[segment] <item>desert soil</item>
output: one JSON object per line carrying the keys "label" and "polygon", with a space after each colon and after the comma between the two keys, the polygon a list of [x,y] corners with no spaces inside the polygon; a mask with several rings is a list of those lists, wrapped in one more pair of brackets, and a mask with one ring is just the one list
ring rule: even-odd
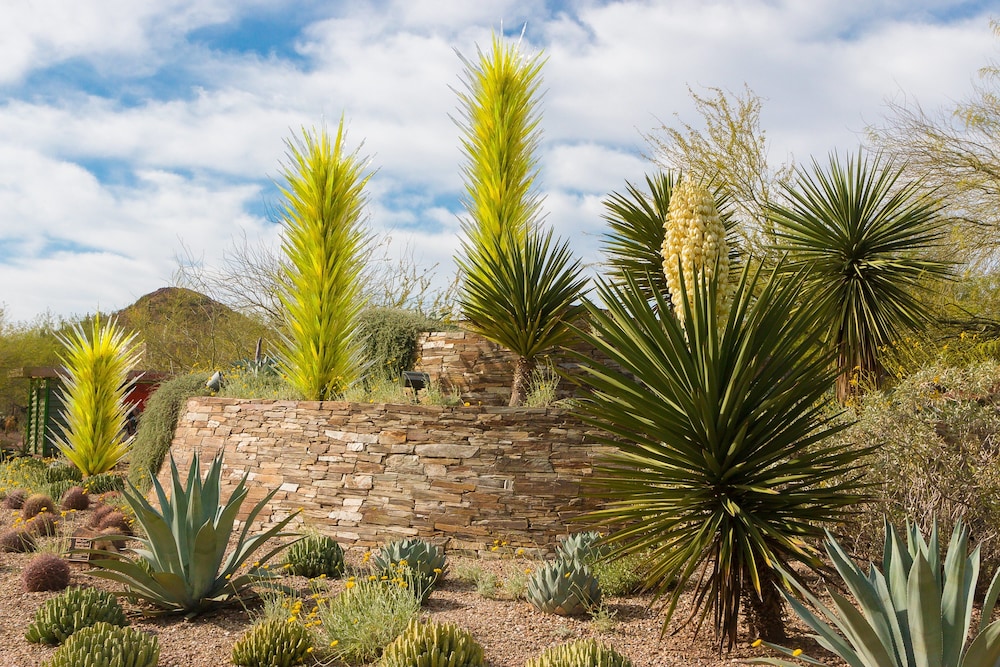
{"label": "desert soil", "polygon": [[[749,657],[765,655],[767,650],[748,646],[751,638],[744,633],[737,647],[730,653],[717,653],[710,630],[696,636],[690,627],[661,637],[662,615],[647,596],[605,598],[605,607],[615,616],[609,627],[603,627],[588,617],[566,618],[537,612],[527,601],[487,599],[478,593],[473,584],[460,581],[453,574],[464,566],[475,565],[500,574],[534,565],[528,560],[480,559],[449,554],[449,576],[436,588],[424,608],[424,615],[436,621],[454,623],[470,631],[483,646],[489,667],[518,667],[550,646],[579,638],[594,637],[630,657],[636,667],[717,667],[743,663]],[[189,622],[177,617],[143,618],[140,608],[126,604],[132,626],[157,635],[161,646],[160,667],[204,667],[230,664],[231,647],[236,639],[252,623],[253,606],[249,613],[239,605],[208,613]],[[24,667],[41,664],[53,654],[54,647],[28,643],[23,634],[38,608],[56,592],[28,593],[23,590],[21,571],[33,554],[0,553],[0,667]],[[112,582],[88,576],[86,564],[72,564],[71,585],[83,585],[115,590]],[[807,639],[801,625],[791,624],[789,646],[803,646],[814,658],[824,653]],[[17,514],[0,508],[0,530],[10,526]],[[308,581],[303,578],[290,577],[285,581],[297,590],[308,591]],[[332,581],[331,590],[341,590],[344,582]],[[360,559],[360,554],[349,553],[349,562]],[[676,618],[685,617],[682,603]]]}

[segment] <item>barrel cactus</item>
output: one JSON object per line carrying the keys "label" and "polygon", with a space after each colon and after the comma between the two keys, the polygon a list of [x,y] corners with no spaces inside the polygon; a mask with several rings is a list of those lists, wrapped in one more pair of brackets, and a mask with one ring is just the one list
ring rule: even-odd
{"label": "barrel cactus", "polygon": [[25,501],[21,509],[22,518],[26,520],[30,519],[42,512],[55,512],[56,505],[52,499],[46,494],[38,493],[30,495]]}
{"label": "barrel cactus", "polygon": [[48,662],[43,663],[43,667],[156,667],[160,651],[157,637],[144,632],[103,622],[99,622],[74,633],[56,652]]}
{"label": "barrel cactus", "polygon": [[557,559],[546,563],[532,573],[528,581],[526,597],[540,611],[566,616],[581,615],[600,604],[601,592],[599,584],[590,567],[576,560]]}
{"label": "barrel cactus", "polygon": [[256,623],[236,640],[232,650],[232,664],[244,667],[288,667],[303,663],[313,650],[312,636],[306,628],[290,619],[274,619]]}
{"label": "barrel cactus", "polygon": [[430,621],[425,624],[413,619],[404,632],[386,647],[378,667],[485,667],[483,649],[470,633],[451,624],[441,624]]}
{"label": "barrel cactus", "polygon": [[672,193],[665,223],[666,232],[662,248],[663,267],[673,303],[678,306],[681,289],[682,276],[688,302],[693,298],[694,283],[702,276],[709,280],[717,271],[720,292],[716,306],[720,315],[719,319],[724,322],[730,296],[726,287],[728,283],[729,261],[725,227],[720,217],[714,198],[708,188],[685,175]]}
{"label": "barrel cactus", "polygon": [[25,634],[25,638],[31,643],[61,644],[77,631],[100,622],[121,626],[129,625],[124,610],[112,593],[89,587],[71,587],[59,595],[46,601],[36,612],[33,620]]}
{"label": "barrel cactus", "polygon": [[591,637],[552,647],[543,652],[539,657],[528,660],[524,667],[632,667],[632,662],[609,646],[599,643]]}
{"label": "barrel cactus", "polygon": [[22,582],[25,592],[57,591],[65,589],[70,584],[70,569],[68,563],[60,557],[50,553],[36,554],[25,566],[22,572]]}

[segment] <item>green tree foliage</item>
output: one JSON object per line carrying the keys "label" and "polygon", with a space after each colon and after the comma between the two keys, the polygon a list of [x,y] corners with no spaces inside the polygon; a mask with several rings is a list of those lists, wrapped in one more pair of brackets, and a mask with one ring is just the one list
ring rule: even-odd
{"label": "green tree foliage", "polygon": [[860,153],[855,157],[848,157],[846,164],[834,153],[825,171],[814,159],[811,173],[799,168],[797,185],[785,187],[788,204],[772,205],[770,211],[778,250],[789,253],[788,270],[804,270],[808,276],[803,297],[806,302],[820,306],[818,320],[838,358],[837,396],[843,400],[858,386],[878,385],[884,374],[878,351],[908,331],[917,329],[933,320],[931,310],[921,297],[936,280],[950,277],[950,264],[927,257],[941,241],[943,222],[938,201],[920,190],[919,182],[900,182],[902,170],[878,154],[869,158]]}
{"label": "green tree foliage", "polygon": [[575,304],[585,285],[579,261],[572,258],[567,242],[553,241],[551,232],[543,233],[539,228],[540,201],[534,185],[537,173],[535,151],[540,137],[537,93],[543,62],[539,55],[527,59],[514,44],[504,44],[501,37],[494,35],[491,53],[480,52],[476,63],[464,59],[466,92],[458,94],[463,107],[462,144],[467,159],[463,170],[466,180],[465,206],[469,214],[462,226],[466,236],[458,262],[462,279],[459,304],[469,328],[517,354],[510,405],[520,405],[527,393],[539,354],[567,341],[572,334],[568,325],[582,309]]}
{"label": "green tree foliage", "polygon": [[99,315],[92,318],[89,332],[81,325],[77,325],[70,334],[60,337],[64,347],[61,357],[65,368],[64,387],[61,394],[66,424],[56,442],[61,453],[85,475],[93,475],[109,471],[127,453],[131,439],[124,434],[128,409],[125,399],[129,388],[128,374],[138,364],[139,352],[134,333],[127,333],[112,319],[103,319]]}
{"label": "green tree foliage", "polygon": [[359,336],[363,342],[366,374],[375,379],[398,380],[404,370],[412,370],[417,359],[417,341],[420,334],[427,331],[437,330],[441,326],[439,322],[430,319],[417,312],[394,308],[369,308],[362,312],[359,318],[358,329]]}
{"label": "green tree foliage", "polygon": [[283,171],[287,183],[282,189],[285,201],[282,221],[285,233],[281,300],[284,314],[283,335],[278,354],[280,368],[290,382],[308,400],[323,400],[335,397],[359,377],[361,344],[357,334],[358,317],[364,305],[361,280],[368,244],[368,234],[364,224],[364,187],[370,175],[364,173],[365,163],[357,154],[346,152],[343,119],[333,140],[325,131],[317,133],[305,131],[300,139],[288,142],[288,163]]}
{"label": "green tree foliage", "polygon": [[677,119],[677,126],[663,125],[645,137],[653,151],[651,158],[660,168],[702,175],[711,181],[727,196],[743,254],[761,258],[767,257],[771,241],[767,215],[767,207],[780,193],[781,185],[789,181],[794,170],[790,162],[774,167],[768,160],[769,149],[765,132],[760,125],[762,98],[745,86],[742,94],[735,94],[719,88],[709,88],[707,94],[701,95],[689,88],[689,93],[703,124],[703,129]]}
{"label": "green tree foliage", "polygon": [[49,315],[42,315],[29,322],[10,322],[4,318],[2,310],[0,310],[0,416],[21,415],[27,403],[28,383],[24,379],[8,377],[9,371],[18,368],[55,366],[59,364],[59,353],[62,347],[56,334],[66,325]]}
{"label": "green tree foliage", "polygon": [[741,606],[747,601],[752,630],[765,637],[782,636],[775,568],[797,561],[817,569],[821,561],[812,540],[822,536],[821,524],[843,518],[858,499],[852,469],[859,453],[854,449],[826,444],[826,438],[841,429],[824,409],[823,398],[832,385],[831,354],[819,344],[821,333],[813,326],[814,310],[797,305],[805,277],[783,278],[776,272],[764,281],[748,266],[743,272],[727,320],[718,319],[716,279],[706,283],[701,273],[690,301],[682,296],[672,312],[661,293],[651,305],[631,277],[623,284],[601,284],[598,291],[603,308],[588,302],[593,332],[580,334],[602,353],[598,359],[576,354],[582,369],[581,383],[591,391],[579,406],[579,417],[607,434],[602,440],[616,449],[596,470],[597,490],[605,500],[603,508],[587,515],[598,524],[616,528],[609,541],[617,554],[645,554],[646,587],[667,598],[666,627],[683,592],[693,586],[695,605],[691,618],[700,623],[710,614],[720,642],[735,643]]}

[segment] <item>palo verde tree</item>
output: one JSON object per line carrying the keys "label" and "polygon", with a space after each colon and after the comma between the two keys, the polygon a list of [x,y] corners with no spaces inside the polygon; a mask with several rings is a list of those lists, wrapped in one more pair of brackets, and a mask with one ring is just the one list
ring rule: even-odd
{"label": "palo verde tree", "polygon": [[587,281],[581,277],[581,263],[571,255],[568,244],[539,229],[540,201],[535,186],[538,159],[534,156],[539,140],[538,92],[542,63],[540,54],[530,58],[522,55],[516,45],[506,43],[494,34],[491,53],[480,52],[477,63],[464,59],[466,92],[460,92],[462,144],[466,159],[463,171],[466,179],[464,235],[461,257],[457,258],[462,280],[459,303],[468,328],[511,350],[517,357],[510,402],[513,407],[522,403],[539,355],[567,342],[572,334],[569,323],[583,311],[577,302]]}
{"label": "palo verde tree", "polygon": [[333,139],[325,132],[304,132],[298,140],[288,142],[288,161],[284,170],[286,185],[281,189],[285,199],[282,221],[284,232],[280,299],[283,311],[282,335],[277,355],[281,371],[307,400],[327,400],[336,396],[359,377],[361,345],[356,334],[359,314],[364,305],[361,279],[369,240],[364,221],[364,187],[370,175],[365,173],[365,162],[355,153],[347,153],[343,118]]}

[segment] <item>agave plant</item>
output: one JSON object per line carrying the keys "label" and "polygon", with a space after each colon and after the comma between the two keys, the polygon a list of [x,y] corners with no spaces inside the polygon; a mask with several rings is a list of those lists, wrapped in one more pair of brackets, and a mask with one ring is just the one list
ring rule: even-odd
{"label": "agave plant", "polygon": [[[282,538],[292,535],[282,531],[297,514],[293,513],[265,531],[251,536],[250,527],[278,489],[273,490],[257,503],[246,517],[231,551],[227,551],[237,515],[248,494],[246,473],[226,501],[222,502],[221,479],[224,455],[221,450],[212,461],[203,480],[200,475],[200,463],[197,451],[193,456],[186,484],[182,484],[175,462],[171,456],[171,490],[168,495],[157,478],[153,478],[153,488],[160,509],[154,508],[130,482],[123,496],[132,509],[146,536],[137,539],[142,546],[124,553],[93,551],[91,575],[117,581],[127,587],[121,594],[131,599],[148,602],[163,612],[184,613],[188,619],[221,604],[243,596],[255,583],[267,583],[271,578],[264,565],[288,544],[278,545],[262,556],[254,557],[259,549],[272,538]],[[239,571],[252,558],[254,564],[246,571]]]}
{"label": "agave plant", "polygon": [[468,328],[511,350],[517,358],[509,405],[521,405],[540,354],[566,342],[572,334],[569,325],[581,310],[575,303],[586,284],[579,261],[572,258],[567,242],[552,242],[552,234],[538,231],[540,203],[533,184],[537,174],[535,152],[540,137],[537,94],[542,63],[539,56],[525,58],[514,45],[507,45],[495,34],[491,54],[479,53],[479,63],[464,60],[467,93],[458,93],[463,106],[463,148],[467,156],[465,205],[470,217],[462,224],[466,235],[462,257],[457,260],[463,279],[459,301]]}
{"label": "agave plant", "polygon": [[750,603],[753,629],[765,636],[782,636],[776,567],[798,560],[814,568],[822,565],[810,538],[822,537],[821,523],[842,518],[859,499],[855,480],[858,451],[823,443],[825,438],[841,429],[821,400],[832,385],[831,354],[818,344],[811,311],[797,306],[803,275],[785,280],[775,271],[762,280],[762,270],[744,267],[726,321],[718,321],[717,281],[700,274],[689,299],[683,297],[672,313],[662,293],[651,304],[633,279],[599,286],[600,306],[588,302],[593,331],[580,334],[610,361],[576,355],[582,367],[581,383],[592,391],[579,405],[578,416],[607,434],[602,440],[617,450],[596,468],[597,493],[606,499],[603,507],[584,518],[614,529],[608,541],[614,550],[610,557],[647,552],[646,588],[667,599],[666,626],[687,583],[693,582],[696,605],[691,618],[701,623],[710,612],[720,640],[734,644],[744,594]]}
{"label": "agave plant", "polygon": [[919,298],[935,281],[950,276],[950,264],[926,256],[941,241],[944,220],[939,214],[940,202],[920,191],[920,182],[897,184],[902,171],[877,155],[869,160],[860,154],[843,165],[838,157],[832,154],[827,172],[814,161],[812,174],[798,168],[798,186],[783,185],[788,203],[769,207],[778,249],[789,254],[788,270],[808,270],[803,299],[822,305],[817,322],[825,329],[829,343],[837,353],[838,374],[837,395],[842,401],[859,384],[877,384],[883,374],[877,351],[899,338],[904,332],[918,328],[931,320],[930,308]]}
{"label": "agave plant", "polygon": [[283,219],[285,229],[282,289],[280,296],[284,314],[283,336],[278,354],[278,366],[291,385],[310,401],[331,399],[356,380],[360,373],[361,342],[356,334],[359,315],[364,305],[362,275],[368,247],[368,236],[363,226],[364,187],[370,175],[363,174],[364,163],[357,155],[346,152],[343,119],[333,140],[324,132],[315,135],[306,131],[299,142],[289,142],[289,163],[285,169],[286,186],[282,190],[286,200]]}
{"label": "agave plant", "polygon": [[[854,563],[832,535],[827,534],[826,549],[833,564],[860,607],[860,611],[836,590],[828,590],[834,609],[828,607],[800,584],[796,588],[820,614],[815,613],[791,595],[785,595],[795,612],[817,634],[811,635],[819,644],[852,667],[995,667],[1000,664],[1000,621],[989,622],[1000,591],[1000,570],[994,575],[985,597],[975,638],[968,642],[973,613],[973,604],[980,571],[980,546],[968,553],[968,530],[961,521],[957,522],[942,564],[936,523],[927,542],[914,524],[908,525],[906,545],[887,520],[882,572],[872,565],[867,575]],[[774,649],[812,665],[825,665],[801,652],[773,644],[767,645]],[[750,662],[791,667],[797,664],[783,658],[756,658]]]}
{"label": "agave plant", "polygon": [[65,349],[61,357],[65,368],[64,387],[61,397],[64,406],[65,426],[61,425],[62,435],[56,438],[56,444],[61,453],[86,476],[106,472],[115,466],[129,450],[131,438],[126,435],[127,404],[125,399],[130,387],[128,374],[138,363],[140,352],[135,333],[129,334],[117,326],[115,319],[102,320],[99,314],[92,319],[89,333],[80,325],[75,326],[69,335],[59,337]]}

